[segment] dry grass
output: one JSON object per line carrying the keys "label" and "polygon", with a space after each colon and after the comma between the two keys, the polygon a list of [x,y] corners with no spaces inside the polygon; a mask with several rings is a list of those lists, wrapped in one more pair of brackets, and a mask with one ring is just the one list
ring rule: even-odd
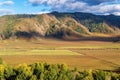
{"label": "dry grass", "polygon": [[[64,41],[49,39],[42,39],[44,40],[36,41],[27,41],[27,42],[23,40],[19,41],[20,40],[12,41],[0,41],[0,52],[1,56],[0,57],[7,63],[11,65],[16,65],[20,63],[29,63],[27,64],[38,62],[44,62],[56,64],[57,63],[64,63],[68,64],[71,68],[76,67],[80,69],[102,69],[109,70],[114,69],[118,67],[120,67],[120,43],[105,42],[89,41]],[[21,55],[25,53],[30,55]],[[82,54],[83,55],[78,55],[78,54]],[[45,54],[47,55],[43,55],[43,53]],[[12,55],[7,55],[10,54]]]}
{"label": "dry grass", "polygon": [[21,56],[14,55],[10,56],[4,55],[5,56],[1,56],[4,61],[5,59],[5,62],[11,65],[16,65],[21,63],[25,63],[29,64],[37,62],[45,62],[54,64],[58,63],[60,64],[65,63],[71,68],[77,67],[79,69],[105,69],[110,70],[116,68],[116,65],[102,61],[98,59],[96,59],[86,56],[62,56],[64,55],[60,56],[57,56],[53,55],[55,56],[45,55],[47,56],[39,55],[27,55],[29,56],[25,55]]}

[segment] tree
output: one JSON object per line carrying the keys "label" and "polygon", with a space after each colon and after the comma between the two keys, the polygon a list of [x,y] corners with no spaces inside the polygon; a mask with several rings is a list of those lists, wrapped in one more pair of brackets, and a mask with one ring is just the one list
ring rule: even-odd
{"label": "tree", "polygon": [[4,80],[4,72],[5,66],[2,64],[0,64],[0,80]]}
{"label": "tree", "polygon": [[3,64],[3,61],[0,57],[0,64]]}
{"label": "tree", "polygon": [[11,25],[10,25],[6,26],[6,27],[3,31],[4,40],[5,39],[9,39],[13,34],[13,26]]}
{"label": "tree", "polygon": [[25,64],[21,64],[18,66],[17,67],[15,70],[16,72],[16,79],[21,80],[28,80],[30,77],[31,79],[31,77],[33,73],[31,70],[31,67],[24,63]]}
{"label": "tree", "polygon": [[16,74],[13,69],[14,68],[10,66],[6,66],[4,70],[4,78],[7,80],[13,80],[14,79]]}

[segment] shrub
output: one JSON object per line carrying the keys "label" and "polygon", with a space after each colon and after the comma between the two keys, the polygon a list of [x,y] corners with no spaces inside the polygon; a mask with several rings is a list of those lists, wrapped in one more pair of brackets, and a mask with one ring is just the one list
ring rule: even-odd
{"label": "shrub", "polygon": [[3,32],[4,37],[5,39],[9,39],[13,34],[13,28],[11,27],[6,27],[6,28]]}
{"label": "shrub", "polygon": [[93,71],[93,76],[94,80],[110,80],[108,78],[112,77],[110,75],[110,73],[102,71],[103,70],[99,70],[94,72]]}
{"label": "shrub", "polygon": [[0,64],[3,64],[3,61],[0,57]]}
{"label": "shrub", "polygon": [[82,72],[75,70],[70,70],[67,66],[66,64],[53,64],[41,63],[37,63],[29,65],[28,65],[24,63],[25,64],[21,64],[15,67],[13,67],[1,64],[0,67],[0,80],[120,80],[120,74],[109,72],[104,71],[100,70],[92,71],[94,70],[84,71],[80,71]]}
{"label": "shrub", "polygon": [[77,27],[79,28],[75,28],[74,30],[80,33],[86,33],[84,30],[84,29]]}

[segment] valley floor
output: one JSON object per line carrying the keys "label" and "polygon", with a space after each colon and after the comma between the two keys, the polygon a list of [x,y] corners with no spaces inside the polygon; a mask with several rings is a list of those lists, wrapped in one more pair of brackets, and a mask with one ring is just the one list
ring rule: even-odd
{"label": "valley floor", "polygon": [[53,64],[60,63],[65,63],[72,68],[76,67],[79,69],[96,69],[111,70],[115,69],[119,67],[120,67],[120,43],[107,42],[93,41],[65,41],[49,39],[42,39],[38,41],[31,40],[33,41],[16,40],[14,41],[11,40],[7,41],[0,41],[0,56],[7,64],[12,65],[16,65],[22,63],[27,63],[29,64],[37,62],[45,62]]}

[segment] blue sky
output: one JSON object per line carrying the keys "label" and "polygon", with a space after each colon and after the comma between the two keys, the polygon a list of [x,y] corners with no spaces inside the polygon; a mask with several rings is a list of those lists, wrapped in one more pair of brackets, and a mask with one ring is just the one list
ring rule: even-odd
{"label": "blue sky", "polygon": [[13,14],[35,14],[46,13],[54,11],[65,12],[87,12],[97,14],[107,15],[111,14],[120,15],[120,0],[0,0],[0,15]]}

